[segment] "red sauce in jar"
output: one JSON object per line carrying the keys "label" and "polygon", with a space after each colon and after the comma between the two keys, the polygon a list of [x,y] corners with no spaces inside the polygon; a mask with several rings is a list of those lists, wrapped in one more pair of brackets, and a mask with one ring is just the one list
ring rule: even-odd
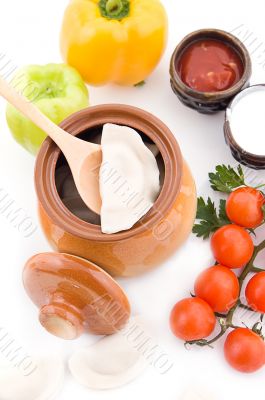
{"label": "red sauce in jar", "polygon": [[234,49],[228,45],[218,40],[208,39],[203,40],[199,40],[193,43],[186,49],[184,51],[180,59],[177,63],[177,70],[183,82],[192,89],[202,92],[216,92],[225,90],[233,86],[239,81],[243,74],[243,64],[240,57]]}

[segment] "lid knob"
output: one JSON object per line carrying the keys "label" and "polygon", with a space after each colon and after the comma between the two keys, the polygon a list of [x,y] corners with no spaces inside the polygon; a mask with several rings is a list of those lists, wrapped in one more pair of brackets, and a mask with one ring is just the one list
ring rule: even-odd
{"label": "lid knob", "polygon": [[66,340],[70,340],[78,338],[84,331],[82,318],[76,310],[71,309],[71,307],[64,304],[56,304],[51,303],[51,304],[43,306],[40,310],[39,319],[42,326],[50,333],[56,336]]}

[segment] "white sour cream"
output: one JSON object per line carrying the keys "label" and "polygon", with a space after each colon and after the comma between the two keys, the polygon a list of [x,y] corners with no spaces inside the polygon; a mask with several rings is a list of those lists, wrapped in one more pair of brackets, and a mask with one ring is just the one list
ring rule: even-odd
{"label": "white sour cream", "polygon": [[237,95],[227,110],[227,118],[230,123],[231,131],[234,139],[241,148],[247,152],[257,155],[265,155],[265,86],[257,85],[246,89]]}

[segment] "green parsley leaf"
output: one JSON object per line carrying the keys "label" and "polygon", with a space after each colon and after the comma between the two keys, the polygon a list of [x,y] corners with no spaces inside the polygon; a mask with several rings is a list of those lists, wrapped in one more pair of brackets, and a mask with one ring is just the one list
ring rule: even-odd
{"label": "green parsley leaf", "polygon": [[209,173],[209,179],[213,190],[218,191],[225,193],[232,193],[233,189],[237,188],[241,186],[245,186],[245,179],[243,171],[241,166],[239,164],[236,171],[229,165],[228,166],[222,165],[218,165],[215,169],[215,173]]}
{"label": "green parsley leaf", "polygon": [[224,224],[230,224],[231,222],[228,217],[226,211],[226,200],[222,199],[220,200],[219,209],[219,216],[220,222],[221,220]]}
{"label": "green parsley leaf", "polygon": [[222,199],[220,202],[218,215],[214,202],[209,198],[208,198],[206,203],[203,198],[199,196],[198,200],[197,211],[196,219],[200,221],[199,223],[195,224],[193,228],[193,232],[197,237],[201,237],[205,239],[209,238],[210,234],[214,232],[219,228],[223,226],[231,223],[228,218],[225,211],[226,201]]}

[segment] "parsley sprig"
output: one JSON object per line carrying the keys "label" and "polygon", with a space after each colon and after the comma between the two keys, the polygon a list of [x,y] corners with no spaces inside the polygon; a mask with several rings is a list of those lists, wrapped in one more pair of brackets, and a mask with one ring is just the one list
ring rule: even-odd
{"label": "parsley sprig", "polygon": [[[205,239],[209,238],[210,234],[214,232],[221,227],[231,223],[226,213],[226,200],[222,199],[220,200],[218,212],[217,211],[214,203],[209,197],[206,201],[201,197],[198,198],[197,213],[196,218],[198,221],[193,228],[193,232],[198,237]],[[209,180],[213,190],[229,194],[239,187],[246,186],[245,177],[243,170],[240,164],[234,169],[229,165],[223,165],[217,165],[214,172],[209,173]],[[255,235],[255,231],[252,229],[248,229],[250,233]],[[265,203],[262,207],[265,220]],[[260,190],[259,188],[265,185],[264,183],[254,189]]]}
{"label": "parsley sprig", "polygon": [[209,238],[210,234],[214,232],[218,229],[223,226],[231,223],[228,218],[226,212],[226,200],[220,200],[218,213],[214,203],[209,197],[206,202],[201,196],[198,199],[196,219],[200,221],[199,223],[194,225],[193,229],[193,233],[198,237],[205,239]]}
{"label": "parsley sprig", "polygon": [[229,165],[228,166],[224,165],[218,165],[215,169],[215,173],[209,173],[209,179],[213,190],[225,193],[230,193],[236,188],[246,185],[244,173],[241,166],[239,164],[236,170]]}
{"label": "parsley sprig", "polygon": [[[201,197],[198,198],[197,213],[196,218],[199,222],[194,225],[193,230],[197,237],[201,237],[205,239],[209,238],[210,234],[214,232],[221,227],[231,223],[226,213],[226,200],[222,199],[220,200],[218,212],[213,201],[209,197],[206,201]],[[245,177],[241,165],[237,166],[236,170],[229,165],[219,165],[215,167],[215,172],[209,173],[209,179],[212,189],[224,193],[231,193],[235,189],[242,186],[245,186]]]}

